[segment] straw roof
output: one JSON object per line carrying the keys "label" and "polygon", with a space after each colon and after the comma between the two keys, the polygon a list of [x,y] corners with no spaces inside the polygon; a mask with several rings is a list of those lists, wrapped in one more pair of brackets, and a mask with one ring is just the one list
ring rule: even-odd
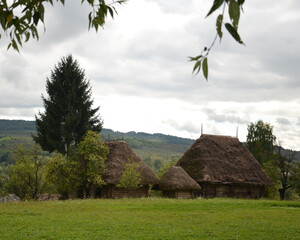
{"label": "straw roof", "polygon": [[159,184],[160,189],[163,190],[199,190],[201,189],[198,183],[195,182],[185,171],[182,167],[178,166],[171,166],[167,171],[161,178]]}
{"label": "straw roof", "polygon": [[123,172],[125,168],[125,164],[129,161],[132,157],[134,162],[140,163],[141,177],[141,184],[147,185],[148,184],[157,184],[159,180],[158,179],[150,167],[141,160],[133,151],[128,144],[124,141],[109,141],[105,143],[109,149],[109,153],[108,157],[106,161],[106,170],[102,176],[103,180],[109,184],[118,184]]}
{"label": "straw roof", "polygon": [[202,135],[185,153],[176,164],[183,168],[196,182],[221,183],[227,184],[234,183],[260,185],[272,185],[273,183],[271,179],[266,174],[257,161],[241,142],[236,138],[226,136],[206,135]]}

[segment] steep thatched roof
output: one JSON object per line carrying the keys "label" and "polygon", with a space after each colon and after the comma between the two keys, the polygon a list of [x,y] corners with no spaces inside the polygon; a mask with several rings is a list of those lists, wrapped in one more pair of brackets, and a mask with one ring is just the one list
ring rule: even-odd
{"label": "steep thatched roof", "polygon": [[163,190],[199,190],[201,189],[198,183],[197,183],[186,173],[182,167],[178,166],[171,166],[167,171],[161,178],[159,184],[160,189]]}
{"label": "steep thatched roof", "polygon": [[106,161],[106,170],[102,176],[103,180],[109,184],[118,184],[123,172],[125,168],[125,164],[129,161],[132,157],[134,162],[140,163],[141,177],[141,184],[157,184],[159,180],[158,179],[150,167],[143,162],[133,151],[128,144],[124,141],[109,141],[105,143],[109,148],[109,153],[108,157]]}
{"label": "steep thatched roof", "polygon": [[223,183],[239,183],[244,184],[267,185],[272,185],[273,183],[271,179],[266,174],[260,165],[252,155],[237,138],[224,136],[208,135],[202,135],[185,153],[176,164],[183,168],[196,182]]}

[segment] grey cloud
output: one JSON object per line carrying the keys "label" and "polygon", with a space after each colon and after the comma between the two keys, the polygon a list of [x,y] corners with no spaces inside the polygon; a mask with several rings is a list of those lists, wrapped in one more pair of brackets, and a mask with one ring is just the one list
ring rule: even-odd
{"label": "grey cloud", "polygon": [[290,125],[290,121],[286,118],[280,117],[281,118],[277,118],[276,121],[278,124],[286,125]]}
{"label": "grey cloud", "polygon": [[46,25],[47,43],[54,42],[58,43],[64,40],[73,38],[80,34],[80,33],[88,31],[88,16],[89,10],[86,4],[81,4],[77,2],[72,2],[66,1],[65,5],[57,4],[53,7],[49,6],[46,10],[47,15],[46,16],[46,21],[45,19]]}
{"label": "grey cloud", "polygon": [[[192,1],[188,1],[188,2],[184,0],[171,1],[159,0],[150,0],[153,2],[157,3],[161,8],[164,12],[169,13],[176,13],[187,14],[191,12],[195,6],[195,3]],[[204,1],[202,6],[207,8],[207,12],[209,10],[207,5],[209,5],[206,3]]]}
{"label": "grey cloud", "polygon": [[189,121],[182,123],[178,123],[176,120],[172,119],[168,119],[167,121],[163,121],[164,124],[167,124],[173,128],[180,131],[186,131],[193,134],[196,134],[200,132],[200,127],[193,123],[194,122]]}
{"label": "grey cloud", "polygon": [[1,69],[0,74],[1,90],[0,101],[0,107],[8,108],[31,107],[41,107],[41,90],[40,90],[44,83],[43,79],[39,79],[36,73],[40,70],[33,72],[29,63],[27,59],[22,55],[17,55],[16,56],[14,52],[11,57],[5,60],[0,62]]}
{"label": "grey cloud", "polygon": [[217,113],[216,110],[214,110],[207,108],[202,109],[202,110],[207,116],[209,120],[213,120],[213,121],[221,123],[223,122],[227,122],[235,124],[241,123],[239,124],[248,124],[249,121],[244,119],[245,118],[241,118],[238,113],[236,113],[233,111],[228,110],[227,113]]}
{"label": "grey cloud", "polygon": [[0,107],[0,116],[1,118],[12,119],[26,119],[33,120],[36,113],[38,112],[35,112],[35,109],[31,107],[25,108],[27,107],[18,107],[4,108]]}

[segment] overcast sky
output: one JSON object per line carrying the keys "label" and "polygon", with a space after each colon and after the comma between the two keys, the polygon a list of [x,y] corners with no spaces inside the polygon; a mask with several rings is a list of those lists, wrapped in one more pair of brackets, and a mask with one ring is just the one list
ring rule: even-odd
{"label": "overcast sky", "polygon": [[209,79],[208,83],[201,75],[192,76],[193,63],[188,62],[188,56],[196,56],[204,47],[210,45],[215,35],[215,22],[217,13],[206,19],[205,17],[213,1],[195,0],[186,1],[182,0],[129,0],[126,5],[116,6],[119,14],[114,20],[109,19],[105,27],[96,33],[93,29],[88,31],[88,9],[86,5],[80,5],[80,1],[66,1],[65,8],[56,2],[54,7],[47,7],[45,16],[46,32],[41,28],[39,41],[32,40],[21,49],[20,54],[12,50],[6,51],[8,40],[3,36],[0,42],[0,118],[35,120],[33,116],[44,109],[41,95],[45,93],[46,78],[50,76],[50,72],[62,57],[71,54],[78,60],[92,86],[95,107],[100,105],[100,114],[104,121],[104,127],[123,132],[132,131],[154,133],[160,133],[197,139],[203,123],[203,133],[235,136],[239,118],[239,140],[246,141],[247,125],[260,119],[274,126],[274,133],[281,142],[284,147],[300,151],[300,32],[298,31],[300,23],[300,0],[277,1],[271,0],[260,1],[256,0],[246,1],[238,30],[246,46],[238,45],[225,30],[221,44],[216,43],[208,59],[209,65]]}

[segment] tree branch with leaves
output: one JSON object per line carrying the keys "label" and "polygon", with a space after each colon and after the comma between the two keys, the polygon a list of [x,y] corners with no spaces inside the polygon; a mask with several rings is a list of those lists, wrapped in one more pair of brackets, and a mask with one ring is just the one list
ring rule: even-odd
{"label": "tree branch with leaves", "polygon": [[[31,38],[39,40],[38,24],[41,22],[44,26],[45,31],[45,24],[44,20],[45,12],[45,5],[48,4],[54,6],[53,0],[14,0],[9,4],[7,0],[0,0],[0,21],[1,27],[5,33],[9,36],[10,42],[8,45],[7,49],[12,48],[18,51],[21,46]],[[88,16],[89,24],[89,29],[94,28],[97,32],[99,27],[103,27],[108,16],[114,18],[114,14],[118,14],[115,7],[116,4],[122,4],[126,2],[126,0],[81,0],[81,3],[87,3],[91,9],[91,10]],[[65,4],[65,0],[55,0],[58,2]]]}
{"label": "tree branch with leaves", "polygon": [[[240,44],[244,44],[238,32],[238,28],[240,17],[240,12],[243,11],[243,5],[246,0],[214,0],[214,2],[206,17],[210,16],[214,12],[219,9],[221,9],[221,13],[218,16],[216,20],[216,34],[213,40],[211,45],[209,47],[205,47],[199,56],[193,57],[189,57],[189,60],[195,62],[193,69],[193,74],[198,74],[202,67],[202,72],[204,77],[208,80],[208,56],[216,41],[218,39],[221,41],[223,34],[222,30],[224,25],[226,29],[235,40]],[[224,23],[225,12],[228,8],[229,22]]]}

